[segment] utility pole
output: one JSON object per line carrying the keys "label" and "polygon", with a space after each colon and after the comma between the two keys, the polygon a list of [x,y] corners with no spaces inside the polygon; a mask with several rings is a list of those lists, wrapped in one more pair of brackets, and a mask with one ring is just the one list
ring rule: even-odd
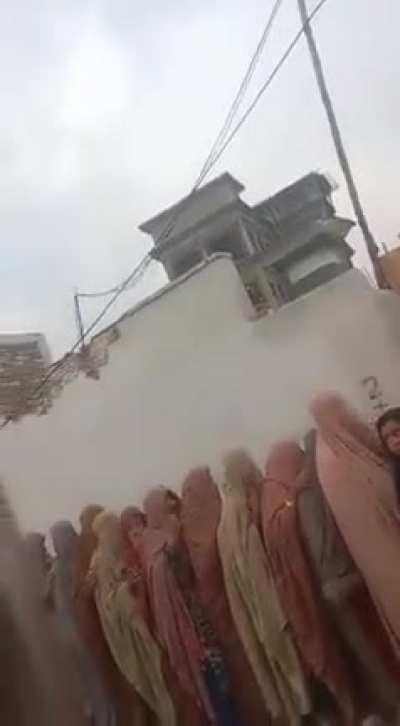
{"label": "utility pole", "polygon": [[306,0],[297,0],[302,24],[307,41],[318,86],[329,124],[339,163],[345,179],[355,216],[363,235],[368,254],[371,260],[377,284],[381,288],[388,287],[379,260],[379,249],[375,239],[370,229],[360,200],[347,155],[344,146],[335,114],[325,79],[321,61],[311,25],[309,21]]}
{"label": "utility pole", "polygon": [[75,316],[79,337],[81,344],[81,350],[84,346],[84,327],[80,308],[79,299],[79,295],[76,289],[74,295],[74,304]]}

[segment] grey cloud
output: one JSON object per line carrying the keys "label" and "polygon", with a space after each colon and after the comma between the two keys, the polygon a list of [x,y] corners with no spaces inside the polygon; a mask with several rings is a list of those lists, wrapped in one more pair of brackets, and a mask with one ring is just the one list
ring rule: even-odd
{"label": "grey cloud", "polygon": [[[124,277],[147,248],[148,240],[136,230],[139,223],[188,191],[207,154],[259,36],[270,4],[257,0],[250,11],[242,1],[154,0],[148,3],[113,0],[24,3],[18,0],[2,11],[0,54],[0,79],[3,91],[0,121],[0,205],[3,287],[0,329],[44,329],[56,353],[60,353],[75,335],[72,310],[72,291],[75,285],[87,290],[108,287]],[[398,234],[397,168],[400,109],[397,90],[399,5],[395,0],[386,0],[384,6],[359,0],[348,3],[330,1],[315,24],[331,90],[364,202],[377,237],[390,245]],[[335,200],[341,214],[351,214],[304,43],[283,70],[253,116],[213,171],[228,169],[246,184],[249,201],[260,199],[313,168],[331,171],[341,185]],[[285,3],[252,87],[254,93],[299,25],[295,2]],[[138,288],[118,303],[115,315],[164,280],[160,271],[155,268]],[[367,263],[360,235],[356,230],[351,237],[361,265]],[[98,303],[85,307],[87,318],[95,314]],[[114,104],[113,72],[119,90]]]}

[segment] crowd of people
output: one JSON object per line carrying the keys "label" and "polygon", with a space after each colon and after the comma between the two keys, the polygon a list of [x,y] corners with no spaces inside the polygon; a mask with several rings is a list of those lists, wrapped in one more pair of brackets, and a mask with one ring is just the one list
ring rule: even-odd
{"label": "crowd of people", "polygon": [[[0,610],[4,639],[2,672],[12,651],[15,665],[4,668],[11,682],[13,671],[28,668],[15,644],[18,636],[34,667],[30,690],[25,683],[21,697],[27,703],[46,667],[46,709],[59,707],[57,720],[32,719],[26,724],[56,724],[107,726],[297,726],[304,723],[358,726],[363,723],[398,724],[400,713],[400,580],[396,569],[400,551],[400,409],[389,409],[371,429],[336,393],[317,396],[310,407],[316,425],[302,441],[280,441],[266,453],[265,471],[260,470],[245,450],[230,451],[224,458],[224,479],[218,487],[208,468],[193,469],[186,477],[179,494],[160,485],[148,493],[140,507],[130,506],[119,515],[97,506],[87,506],[81,514],[79,534],[69,521],[59,521],[50,530],[56,556],[49,557],[43,534],[31,533],[22,539],[14,522],[2,531],[0,574],[3,593],[16,592]],[[34,595],[35,626],[27,604],[27,581]],[[3,715],[8,693],[4,678],[0,688],[0,711]],[[5,563],[7,572],[19,573],[2,577]]]}

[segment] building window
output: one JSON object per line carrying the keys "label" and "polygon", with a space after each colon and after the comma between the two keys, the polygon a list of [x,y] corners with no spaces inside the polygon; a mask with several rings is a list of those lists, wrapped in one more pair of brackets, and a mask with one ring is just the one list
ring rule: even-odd
{"label": "building window", "polygon": [[292,285],[296,284],[310,275],[328,265],[339,265],[343,262],[343,258],[338,250],[333,248],[321,247],[305,254],[298,260],[287,266],[287,273],[289,280]]}
{"label": "building window", "polygon": [[255,309],[258,311],[264,310],[267,306],[267,301],[259,284],[255,281],[245,284],[245,288],[250,299]]}
{"label": "building window", "polygon": [[268,284],[275,299],[278,304],[284,303],[287,299],[284,283],[277,276],[271,276],[271,270],[265,266],[264,270],[267,280]]}

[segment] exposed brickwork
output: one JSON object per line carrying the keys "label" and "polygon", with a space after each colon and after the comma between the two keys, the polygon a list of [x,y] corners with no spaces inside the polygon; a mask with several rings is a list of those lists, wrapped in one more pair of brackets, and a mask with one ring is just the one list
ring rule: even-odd
{"label": "exposed brickwork", "polygon": [[50,372],[50,368],[41,369],[40,374],[32,365],[28,398],[20,409],[19,416],[28,413],[45,414],[53,404],[54,399],[61,395],[64,387],[76,379],[80,373],[96,381],[100,379],[100,369],[108,363],[109,357],[109,346],[120,338],[120,331],[116,324],[94,338],[91,342],[80,351],[71,355],[67,354],[64,358],[54,364],[54,372],[38,394],[32,398],[31,392],[35,390],[38,381],[40,382]]}
{"label": "exposed brickwork", "polygon": [[39,336],[6,336],[0,336],[0,416],[5,418],[9,417],[16,418],[35,409],[39,402],[27,402],[32,392],[42,379],[49,360],[44,356]]}
{"label": "exposed brickwork", "polygon": [[0,336],[0,418],[16,420],[27,414],[46,414],[56,397],[60,395],[65,385],[71,382],[81,373],[95,380],[100,379],[100,368],[109,361],[109,345],[119,338],[120,333],[116,325],[93,339],[82,351],[65,357],[57,369],[58,363],[53,364],[54,373],[44,385],[38,390],[50,370],[48,357],[44,353],[39,341],[40,336]]}
{"label": "exposed brickwork", "polygon": [[47,406],[51,405],[55,397],[59,396],[66,385],[71,382],[81,373],[95,380],[99,380],[100,376],[100,369],[108,363],[109,357],[109,345],[119,339],[120,335],[118,327],[116,325],[97,336],[81,351],[72,355],[67,355],[64,362],[51,378],[47,386],[46,395]]}

